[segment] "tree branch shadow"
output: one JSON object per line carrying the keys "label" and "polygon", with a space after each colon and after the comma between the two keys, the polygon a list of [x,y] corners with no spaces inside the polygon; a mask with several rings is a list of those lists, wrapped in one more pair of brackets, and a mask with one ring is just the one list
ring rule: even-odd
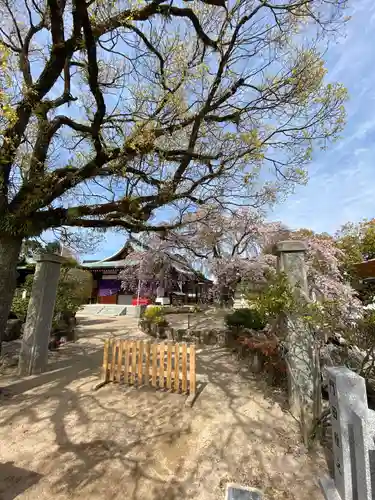
{"label": "tree branch shadow", "polygon": [[15,466],[12,462],[7,462],[5,463],[0,463],[0,496],[1,500],[12,500],[25,491],[37,483],[43,476],[35,472]]}
{"label": "tree branch shadow", "polygon": [[[270,451],[277,443],[277,449],[282,451],[282,460],[299,452],[293,430],[285,427],[290,424],[281,411],[270,418],[265,418],[276,402],[271,393],[265,398],[261,397],[264,386],[262,379],[247,372],[225,348],[210,347],[197,352],[198,375],[206,386],[192,408],[186,408],[184,396],[174,394],[110,385],[96,392],[87,391],[88,381],[101,365],[101,348],[98,359],[95,348],[88,358],[39,376],[36,381],[28,380],[15,384],[13,396],[4,400],[2,427],[26,423],[31,432],[47,431],[45,449],[40,452],[35,451],[38,465],[37,470],[48,484],[50,494],[65,495],[69,498],[84,495],[100,496],[109,500],[123,498],[138,500],[216,499],[224,496],[225,482],[239,482],[264,489],[281,488],[289,499],[290,479],[280,479],[280,473],[270,465]],[[319,467],[318,460],[311,456],[312,469],[292,466],[292,476],[297,483],[307,482]]]}

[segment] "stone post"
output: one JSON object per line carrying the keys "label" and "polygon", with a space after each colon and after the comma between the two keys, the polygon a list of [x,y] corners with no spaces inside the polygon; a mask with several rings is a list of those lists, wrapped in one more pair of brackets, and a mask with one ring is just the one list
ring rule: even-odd
{"label": "stone post", "polygon": [[163,264],[160,270],[158,277],[159,281],[159,285],[157,288],[157,292],[156,303],[161,305],[165,305],[169,302],[168,301],[165,295],[165,269]]}
{"label": "stone post", "polygon": [[[306,433],[311,426],[314,413],[314,382],[317,376],[316,371],[314,351],[314,339],[312,333],[301,317],[288,316],[286,326],[286,345],[287,349],[289,401],[291,413],[300,421],[306,439]],[[278,243],[275,248],[275,252],[278,258],[278,271],[286,274],[294,290],[297,300],[308,300],[308,292],[307,275],[305,261],[306,246],[302,241],[286,240]]]}
{"label": "stone post", "polygon": [[327,371],[333,442],[332,446],[334,466],[334,481],[329,477],[321,478],[320,483],[326,500],[372,500],[372,477],[371,457],[374,446],[374,412],[368,409],[365,379],[346,367],[327,367]]}
{"label": "stone post", "polygon": [[60,274],[60,266],[67,259],[55,254],[43,254],[38,257],[34,277],[30,300],[28,306],[27,316],[23,336],[19,361],[19,375],[30,375],[44,372],[46,368],[48,360],[48,347],[56,297],[58,282]]}
{"label": "stone post", "polygon": [[354,372],[345,367],[330,367],[326,369],[328,377],[329,400],[330,404],[333,441],[334,473],[335,485],[342,500],[353,500],[353,490],[357,489],[353,483],[355,476],[352,466],[355,452],[354,448],[355,444],[359,446],[360,442],[354,443],[353,427],[352,424],[353,419],[352,410],[355,410],[362,417],[367,419],[367,400],[365,380]]}

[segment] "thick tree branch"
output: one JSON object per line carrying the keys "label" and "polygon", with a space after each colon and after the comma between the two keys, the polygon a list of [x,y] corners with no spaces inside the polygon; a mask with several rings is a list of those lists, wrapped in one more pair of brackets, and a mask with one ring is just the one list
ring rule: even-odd
{"label": "thick tree branch", "polygon": [[100,128],[103,122],[106,110],[104,98],[99,86],[98,79],[99,70],[98,67],[96,43],[93,33],[89,17],[85,0],[75,0],[77,14],[81,19],[84,35],[88,61],[88,81],[90,89],[95,99],[97,107],[94,117],[91,130],[93,140],[96,152],[99,156],[102,150],[102,146],[100,138]]}
{"label": "thick tree branch", "polygon": [[[123,200],[119,202],[105,204],[101,207],[97,206],[83,206],[71,208],[60,208],[45,210],[36,213],[33,222],[33,228],[36,234],[48,228],[67,226],[93,228],[108,228],[121,227],[131,232],[146,231],[163,232],[175,229],[181,225],[181,222],[159,225],[151,225],[147,224],[147,218],[140,219],[132,218],[136,209],[131,207],[131,201]],[[114,211],[120,207],[122,211]],[[100,218],[83,218],[90,217],[102,217]],[[130,213],[125,212],[129,209]]]}
{"label": "thick tree branch", "polygon": [[53,45],[58,46],[62,45],[65,41],[64,30],[64,22],[63,15],[65,7],[65,0],[48,0],[47,3],[48,3],[51,25],[51,32]]}
{"label": "thick tree branch", "polygon": [[217,48],[217,42],[211,39],[204,31],[195,13],[190,8],[181,8],[169,5],[162,5],[165,0],[154,0],[153,2],[140,9],[134,10],[129,9],[120,13],[101,24],[93,28],[94,36],[99,37],[111,30],[123,27],[129,21],[144,21],[156,14],[160,14],[167,17],[172,16],[186,18],[191,21],[197,34],[197,35],[204,44],[211,47],[216,50]]}
{"label": "thick tree branch", "polygon": [[[47,223],[105,227],[143,225],[156,209],[169,204],[195,206],[205,203],[226,204],[246,199],[249,204],[259,193],[252,193],[253,173],[265,162],[280,170],[276,177],[287,183],[294,177],[286,171],[305,167],[307,155],[305,146],[316,138],[326,138],[340,129],[343,114],[338,109],[344,99],[335,93],[333,85],[325,92],[320,63],[314,51],[279,51],[287,29],[301,13],[319,24],[311,0],[297,0],[274,6],[270,0],[251,2],[239,0],[227,15],[212,8],[212,17],[200,12],[195,5],[187,9],[162,0],[155,0],[118,13],[117,6],[104,11],[96,1],[74,0],[46,0],[48,12],[41,12],[35,0],[19,0],[27,5],[22,18],[31,21],[29,26],[13,25],[15,18],[11,16],[9,33],[0,27],[1,38],[20,56],[19,84],[25,82],[20,97],[12,87],[9,101],[14,108],[8,127],[4,130],[0,150],[0,209],[5,221],[14,220],[15,232],[21,233],[27,219],[47,217],[39,229],[46,228]],[[126,193],[125,200],[136,199],[137,207],[118,202],[90,205],[88,201],[101,199],[89,183],[98,180],[116,199]],[[55,205],[63,203],[76,187],[84,205],[75,208],[76,213],[56,211]],[[53,45],[39,48],[32,43],[41,29],[47,29]],[[281,150],[286,156],[282,165],[276,164],[266,148]],[[17,177],[20,162],[26,175],[19,181]],[[203,0],[207,3],[224,6],[223,0]],[[276,125],[270,131],[269,122],[270,112]],[[66,162],[67,152],[73,164],[58,168]],[[66,24],[72,17],[73,21],[70,36]],[[273,75],[275,61],[280,69]],[[67,104],[56,117],[57,108]],[[81,155],[75,162],[73,151]],[[24,168],[26,156],[30,163]],[[88,158],[82,167],[82,157]]]}

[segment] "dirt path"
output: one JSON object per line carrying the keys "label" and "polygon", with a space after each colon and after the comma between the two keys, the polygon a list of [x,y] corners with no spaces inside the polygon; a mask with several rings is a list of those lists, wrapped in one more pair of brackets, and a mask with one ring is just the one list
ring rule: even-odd
{"label": "dirt path", "polygon": [[229,480],[261,487],[269,498],[301,499],[307,496],[321,498],[315,480],[324,468],[324,460],[318,456],[308,457],[298,443],[298,433],[294,421],[282,411],[283,399],[280,395],[267,393],[266,386],[258,380],[248,376],[231,354],[224,349],[211,347],[198,352],[199,378],[205,386],[192,409],[185,406],[183,396],[145,390],[125,389],[108,386],[96,392],[91,390],[100,366],[102,342],[110,330],[116,335],[141,335],[130,320],[111,318],[107,324],[103,318],[85,319],[81,325],[82,337],[77,344],[64,347],[50,362],[51,371],[39,376],[17,381],[12,374],[1,378],[8,383],[9,395],[0,399],[0,499],[64,500],[71,499],[188,500],[222,500],[225,485]]}

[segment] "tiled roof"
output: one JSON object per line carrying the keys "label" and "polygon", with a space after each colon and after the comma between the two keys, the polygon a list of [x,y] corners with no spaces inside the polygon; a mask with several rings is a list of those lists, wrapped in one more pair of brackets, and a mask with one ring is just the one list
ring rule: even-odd
{"label": "tiled roof", "polygon": [[[85,269],[99,270],[118,269],[130,266],[135,266],[140,264],[141,259],[138,259],[136,255],[132,255],[132,257],[129,256],[119,260],[108,260],[114,256],[98,261],[83,261],[81,267]],[[178,256],[174,256],[172,265],[176,271],[182,274],[189,275],[192,277],[196,277],[195,270],[186,263]],[[119,255],[125,249],[126,245],[120,252],[115,255]],[[198,279],[202,280],[202,276]]]}
{"label": "tiled roof", "polygon": [[84,262],[81,266],[81,267],[89,269],[109,269],[113,268],[116,269],[120,269],[130,265],[134,265],[137,263],[133,261],[129,261],[128,259],[121,259],[123,260],[111,261],[102,261],[88,262]]}

